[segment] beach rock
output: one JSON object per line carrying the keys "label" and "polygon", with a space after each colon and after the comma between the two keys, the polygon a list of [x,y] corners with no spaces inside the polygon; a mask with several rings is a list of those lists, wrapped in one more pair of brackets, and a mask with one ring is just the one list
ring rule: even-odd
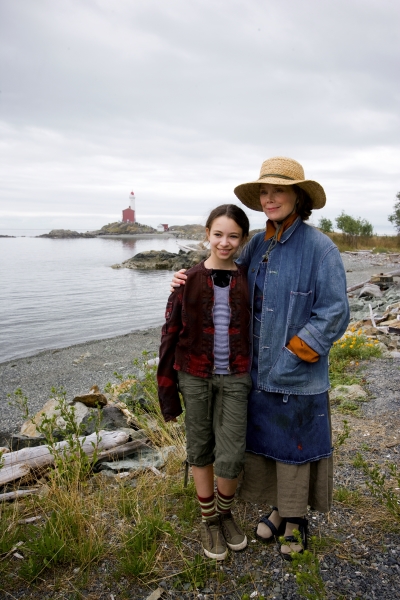
{"label": "beach rock", "polygon": [[338,386],[331,390],[329,394],[330,400],[332,404],[336,404],[342,400],[356,400],[362,398],[366,398],[367,394],[361,386],[357,384],[351,385],[342,385]]}
{"label": "beach rock", "polygon": [[91,434],[97,429],[103,429],[109,431],[119,430],[121,429],[132,428],[129,423],[127,418],[117,406],[106,405],[101,411],[99,411],[95,419],[90,413],[82,419],[82,424],[85,428],[84,430],[87,435]]}
{"label": "beach rock", "polygon": [[41,445],[46,444],[46,440],[43,435],[39,435],[35,437],[29,437],[22,434],[15,433],[10,436],[10,447],[11,451],[17,451],[29,447],[36,447]]}
{"label": "beach rock", "polygon": [[80,402],[88,407],[94,408],[103,407],[107,405],[107,399],[105,395],[101,393],[97,385],[94,385],[88,394],[84,394],[73,397],[73,403]]}
{"label": "beach rock", "polygon": [[96,468],[100,471],[105,470],[110,470],[117,473],[124,472],[139,472],[149,468],[154,468],[159,469],[163,467],[169,455],[177,450],[175,446],[168,446],[160,449],[146,448],[138,450],[132,455],[132,457],[117,461],[99,463]]}
{"label": "beach rock", "polygon": [[382,291],[378,285],[368,283],[361,290],[359,294],[359,297],[382,297],[383,295]]}
{"label": "beach rock", "polygon": [[189,268],[199,262],[206,254],[206,252],[202,253],[193,251],[185,252],[180,250],[178,254],[168,252],[164,250],[158,251],[151,250],[146,252],[136,254],[136,255],[120,264],[112,265],[112,268],[118,269],[119,268],[150,270],[168,270],[175,271],[184,268]]}
{"label": "beach rock", "polygon": [[60,229],[51,230],[48,234],[43,234],[35,237],[42,238],[60,239],[87,238],[92,238],[96,237],[96,232],[92,232],[80,233],[76,231]]}
{"label": "beach rock", "polygon": [[[58,429],[62,431],[65,427],[66,424],[64,420],[60,415],[60,411],[58,407],[59,403],[59,399],[53,398],[46,402],[45,404],[32,419],[25,421],[21,428],[20,433],[29,437],[38,437],[41,435],[37,429],[37,426],[41,425],[45,417],[49,419],[56,417],[55,422]],[[89,408],[80,402],[75,402],[74,407],[76,424],[80,424],[84,418],[93,413],[93,409]]]}
{"label": "beach rock", "polygon": [[0,447],[4,447],[10,449],[10,440],[11,434],[8,432],[0,432]]}

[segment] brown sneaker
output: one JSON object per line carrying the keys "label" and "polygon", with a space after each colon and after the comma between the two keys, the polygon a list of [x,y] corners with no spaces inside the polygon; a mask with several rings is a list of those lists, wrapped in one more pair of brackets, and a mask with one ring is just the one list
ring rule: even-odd
{"label": "brown sneaker", "polygon": [[210,558],[217,560],[222,560],[226,558],[227,553],[227,549],[225,540],[221,530],[219,516],[214,517],[214,518],[201,522],[201,539],[205,555]]}
{"label": "brown sneaker", "polygon": [[241,529],[236,523],[231,513],[227,514],[221,514],[219,515],[221,527],[227,545],[230,549],[234,551],[238,551],[244,549],[247,545],[247,537]]}

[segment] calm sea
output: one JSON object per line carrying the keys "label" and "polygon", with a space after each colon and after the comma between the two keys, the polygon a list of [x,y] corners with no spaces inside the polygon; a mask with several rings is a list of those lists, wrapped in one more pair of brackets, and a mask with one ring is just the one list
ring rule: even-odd
{"label": "calm sea", "polygon": [[0,362],[31,355],[45,349],[60,348],[87,341],[121,335],[132,331],[162,325],[166,301],[169,294],[170,271],[140,271],[125,269],[116,270],[111,268],[112,264],[119,263],[142,251],[163,249],[174,252],[179,250],[175,239],[158,238],[132,239],[109,239],[102,238],[57,240],[28,237],[0,238]]}

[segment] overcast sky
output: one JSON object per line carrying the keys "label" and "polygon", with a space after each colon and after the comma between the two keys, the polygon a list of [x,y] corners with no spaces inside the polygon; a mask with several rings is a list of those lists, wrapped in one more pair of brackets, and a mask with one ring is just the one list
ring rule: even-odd
{"label": "overcast sky", "polygon": [[[400,2],[389,0],[0,0],[0,234],[12,228],[65,228],[90,230],[120,219],[132,189],[136,195],[137,221],[152,225],[204,222],[209,210],[220,203],[237,201],[232,189],[240,183],[257,179],[262,161],[276,155],[293,157],[303,164],[306,176],[322,184],[327,194],[327,207],[312,214],[315,225],[322,216],[333,220],[342,212],[371,221],[376,232],[394,234],[395,230],[387,220],[400,187],[400,46],[399,42]],[[247,210],[253,227],[264,226],[263,214]]]}

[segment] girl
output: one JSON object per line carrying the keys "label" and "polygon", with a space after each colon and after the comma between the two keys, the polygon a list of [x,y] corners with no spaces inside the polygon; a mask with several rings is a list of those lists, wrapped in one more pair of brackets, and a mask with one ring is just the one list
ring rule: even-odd
{"label": "girl", "polygon": [[[215,208],[209,216],[206,225],[206,234],[211,250],[209,258],[187,271],[188,285],[170,295],[165,314],[166,321],[162,329],[160,356],[157,375],[160,405],[165,421],[174,421],[182,411],[178,393],[178,385],[186,407],[185,419],[187,442],[187,460],[191,466],[202,517],[201,528],[201,540],[206,556],[221,561],[227,556],[227,546],[236,552],[247,546],[247,538],[234,520],[231,511],[237,484],[237,478],[242,468],[244,457],[247,414],[247,397],[251,387],[251,379],[249,373],[249,312],[246,270],[236,265],[233,257],[248,238],[249,222],[243,210],[232,203]],[[217,477],[217,491],[216,502],[214,495],[214,472]]]}

